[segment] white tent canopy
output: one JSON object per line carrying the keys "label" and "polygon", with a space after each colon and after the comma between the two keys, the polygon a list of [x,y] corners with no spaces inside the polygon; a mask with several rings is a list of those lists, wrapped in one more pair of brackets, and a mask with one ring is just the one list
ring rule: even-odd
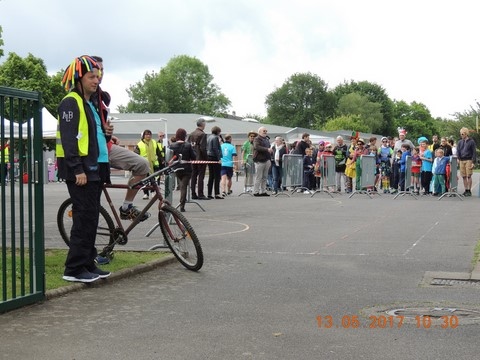
{"label": "white tent canopy", "polygon": [[57,118],[55,118],[45,107],[43,108],[42,109],[42,121],[43,129],[42,127],[43,136],[44,140],[46,138],[50,139],[56,137],[57,127],[57,122],[58,124]]}
{"label": "white tent canopy", "polygon": [[[43,127],[42,131],[44,139],[52,139],[56,137],[57,125],[57,120],[46,108],[42,108],[42,123]],[[4,118],[3,122],[5,131],[5,137],[10,137],[10,123],[11,123],[8,119]],[[19,128],[18,123],[13,123],[14,138],[18,138],[19,134]],[[24,123],[22,126],[22,134],[27,134],[28,128],[28,124]],[[33,122],[33,118],[29,120]]]}

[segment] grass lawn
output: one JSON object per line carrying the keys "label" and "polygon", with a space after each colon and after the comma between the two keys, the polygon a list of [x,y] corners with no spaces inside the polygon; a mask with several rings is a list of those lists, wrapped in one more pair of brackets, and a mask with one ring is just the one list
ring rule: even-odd
{"label": "grass lawn", "polygon": [[474,268],[479,261],[480,263],[480,239],[477,243],[476,247],[474,249],[474,255],[472,260],[472,264]]}
{"label": "grass lawn", "polygon": [[[113,260],[109,264],[100,266],[103,269],[113,273],[120,270],[133,267],[137,265],[143,264],[160,259],[171,253],[167,252],[154,251],[146,252],[121,251],[115,251],[115,255]],[[52,290],[64,286],[72,284],[62,279],[67,251],[66,249],[50,249],[45,251],[46,290]],[[11,256],[7,253],[7,259],[6,263],[7,271],[7,299],[11,296],[12,291],[11,274]],[[16,275],[17,294],[20,294],[20,259],[17,254],[16,267],[17,277]],[[26,289],[29,285],[28,264],[24,264],[27,272],[25,275],[26,281]],[[0,289],[2,289],[2,279],[0,276]],[[0,256],[0,270],[2,269],[1,258]]]}

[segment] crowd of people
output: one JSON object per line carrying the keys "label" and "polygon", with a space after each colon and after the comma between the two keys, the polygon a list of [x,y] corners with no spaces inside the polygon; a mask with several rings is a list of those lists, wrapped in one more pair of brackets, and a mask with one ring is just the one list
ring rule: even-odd
{"label": "crowd of people", "polygon": [[[266,127],[261,127],[257,133],[249,132],[248,138],[242,146],[242,163],[246,163],[248,155],[252,154],[255,171],[253,196],[269,196],[267,189],[274,195],[286,188],[281,184],[283,169],[282,158],[284,154],[295,154],[303,156],[303,176],[302,185],[298,187],[308,194],[316,190],[322,190],[323,184],[321,178],[326,176],[327,166],[324,156],[332,156],[335,164],[335,184],[328,184],[327,191],[351,193],[356,190],[364,190],[394,194],[407,191],[417,194],[440,196],[449,190],[450,180],[450,163],[452,156],[458,159],[458,166],[464,187],[463,196],[471,196],[472,174],[476,161],[476,145],[473,139],[469,137],[469,131],[466,127],[460,130],[460,139],[457,144],[451,139],[434,135],[430,142],[424,135],[413,142],[406,138],[407,132],[402,128],[398,128],[398,137],[381,137],[380,141],[374,136],[367,141],[359,137],[358,131],[351,134],[349,146],[341,135],[332,143],[322,140],[315,146],[310,139],[310,134],[304,133],[301,139],[290,146],[281,137],[277,137],[270,145]],[[363,170],[361,159],[365,155],[373,156],[375,167]],[[362,171],[373,171],[374,182],[368,186],[362,183]],[[412,160],[407,173],[407,158]],[[406,178],[408,173],[410,178]]]}

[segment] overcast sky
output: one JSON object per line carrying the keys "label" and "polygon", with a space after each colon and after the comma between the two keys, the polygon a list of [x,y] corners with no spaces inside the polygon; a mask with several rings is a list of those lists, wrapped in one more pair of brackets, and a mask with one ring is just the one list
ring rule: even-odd
{"label": "overcast sky", "polygon": [[126,88],[144,78],[145,73],[160,70],[175,55],[188,55],[197,58],[207,66],[216,83],[232,103],[230,110],[241,116],[248,114],[266,115],[265,97],[295,73],[311,72],[321,77],[331,89],[344,81],[369,81],[381,85],[392,99],[423,102],[434,116],[451,118],[453,113],[467,110],[478,101],[480,4],[478,0],[437,1],[423,0],[311,0],[236,0],[101,0],[94,2],[80,2],[64,0],[0,0],[0,22],[5,54],[2,63],[10,51],[24,57],[30,53],[44,60],[50,74],[65,68],[74,57],[84,54],[99,55],[104,58],[105,72],[103,87],[113,96],[112,111],[128,102]]}

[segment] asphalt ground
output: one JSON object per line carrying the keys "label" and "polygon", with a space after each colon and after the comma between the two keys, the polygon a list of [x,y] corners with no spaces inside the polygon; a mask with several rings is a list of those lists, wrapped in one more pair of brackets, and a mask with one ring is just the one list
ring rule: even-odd
{"label": "asphalt ground", "polygon": [[[185,214],[196,230],[205,252],[205,266],[197,273],[186,270],[176,261],[143,273],[131,272],[131,276],[107,280],[61,296],[53,296],[46,302],[0,315],[0,359],[376,359],[478,359],[480,328],[480,284],[471,280],[473,251],[479,237],[478,209],[479,199],[476,195],[466,199],[401,196],[394,200],[392,195],[368,196],[360,194],[351,197],[319,193],[312,197],[304,194],[259,198],[238,194],[243,190],[242,179],[234,183],[234,193],[226,199],[199,202],[187,204]],[[64,247],[56,226],[56,210],[67,194],[65,185],[54,183],[45,186],[45,227],[46,247]],[[148,238],[143,235],[155,224],[153,218],[134,231],[125,249],[146,250],[162,241],[158,230]],[[431,285],[432,279],[466,279],[467,282],[448,286]],[[120,206],[123,193],[115,189],[114,199]],[[473,194],[478,193],[478,176],[475,176]],[[143,202],[139,194],[137,205]]]}

